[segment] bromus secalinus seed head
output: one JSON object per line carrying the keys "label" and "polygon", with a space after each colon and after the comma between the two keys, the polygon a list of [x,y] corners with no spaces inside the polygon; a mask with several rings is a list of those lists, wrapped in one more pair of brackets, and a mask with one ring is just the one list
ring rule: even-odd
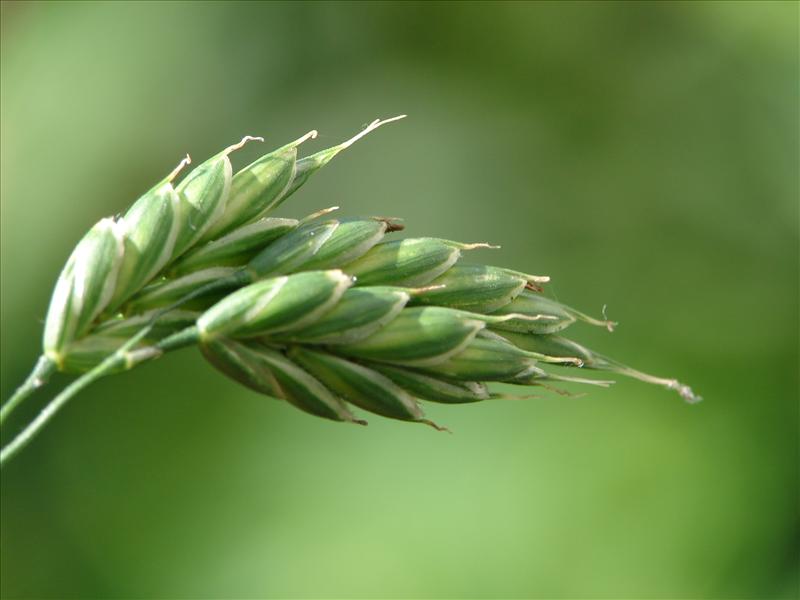
{"label": "bromus secalinus seed head", "polygon": [[101,219],[76,246],[55,286],[45,324],[42,356],[28,380],[3,407],[2,419],[55,370],[83,374],[3,451],[3,461],[20,449],[68,398],[100,376],[130,368],[184,346],[196,345],[210,365],[250,389],[326,419],[365,424],[353,407],[381,416],[440,427],[425,418],[420,401],[459,404],[516,396],[491,392],[491,381],[551,390],[552,381],[607,386],[611,381],[582,376],[588,370],[623,375],[676,390],[690,403],[700,399],[678,381],[648,375],[603,356],[562,335],[574,324],[613,328],[611,321],[595,318],[546,296],[548,278],[472,261],[473,251],[494,246],[428,237],[399,237],[405,225],[398,219],[375,216],[336,218],[333,207],[299,219],[277,218],[270,213],[308,181],[309,177],[358,139],[395,118],[375,121],[343,144],[298,159],[303,143],[317,136],[314,130],[234,172],[230,156],[247,143],[264,140],[249,135],[191,170],[189,157],[136,201],[120,219]]}

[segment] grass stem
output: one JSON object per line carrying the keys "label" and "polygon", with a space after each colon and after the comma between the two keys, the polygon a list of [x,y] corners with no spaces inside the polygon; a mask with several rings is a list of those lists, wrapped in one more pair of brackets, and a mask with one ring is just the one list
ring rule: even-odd
{"label": "grass stem", "polygon": [[0,409],[0,424],[2,424],[7,418],[22,402],[39,388],[44,385],[55,370],[55,364],[45,356],[41,355],[37,361],[34,367],[24,382],[19,386],[11,397]]}
{"label": "grass stem", "polygon": [[154,347],[158,351],[145,354],[129,353],[131,349],[149,333],[155,322],[155,317],[152,322],[130,339],[114,353],[94,368],[74,381],[44,407],[34,420],[29,423],[15,438],[0,450],[0,468],[28,444],[69,400],[91,384],[106,375],[116,371],[121,366],[135,364],[160,356],[163,352],[180,348],[197,342],[197,329],[193,326],[166,338]]}

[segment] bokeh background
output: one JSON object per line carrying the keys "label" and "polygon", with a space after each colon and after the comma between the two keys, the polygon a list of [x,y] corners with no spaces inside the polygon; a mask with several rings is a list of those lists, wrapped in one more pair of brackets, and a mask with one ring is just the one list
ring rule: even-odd
{"label": "bokeh background", "polygon": [[[408,113],[410,118],[380,130],[341,155],[280,210],[295,217],[337,203],[345,214],[403,215],[410,234],[500,243],[503,249],[474,258],[554,277],[549,292],[561,300],[621,322],[615,334],[576,325],[578,339],[645,370],[680,377],[706,397],[691,407],[670,392],[628,380],[578,399],[555,397],[454,407],[428,405],[428,414],[455,434],[377,418],[365,429],[323,422],[238,387],[207,367],[191,349],[97,384],[77,399],[2,474],[1,587],[4,598],[259,598],[264,597],[796,598],[800,555],[798,498],[798,3],[664,3],[2,3],[2,397],[6,399],[36,359],[49,293],[71,248],[97,219],[120,212],[189,151],[197,162],[247,134],[264,135],[272,148],[315,128],[322,133],[308,153],[346,139],[374,117]],[[48,398],[44,392],[2,434],[6,441]],[[235,157],[240,166],[262,150],[252,146]]]}

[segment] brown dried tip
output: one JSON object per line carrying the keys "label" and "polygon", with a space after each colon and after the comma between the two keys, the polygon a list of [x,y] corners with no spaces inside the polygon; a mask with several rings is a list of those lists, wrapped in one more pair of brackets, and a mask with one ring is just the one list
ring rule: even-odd
{"label": "brown dried tip", "polygon": [[367,421],[362,419],[357,419],[353,418],[350,422],[357,425],[365,426],[369,425]]}
{"label": "brown dried tip", "polygon": [[397,221],[401,221],[401,219],[397,217],[373,217],[376,221],[383,222],[386,226],[386,233],[390,233],[404,230],[406,226],[402,223]]}
{"label": "brown dried tip", "polygon": [[528,281],[527,283],[526,281],[525,289],[535,292],[540,293],[544,291],[544,288],[537,283],[533,281]]}
{"label": "brown dried tip", "polygon": [[531,394],[522,395],[514,394],[494,393],[489,396],[493,399],[508,400],[520,400],[541,399],[545,397],[541,395]]}
{"label": "brown dried tip", "polygon": [[450,433],[452,434],[452,431],[447,428],[448,427],[441,426],[432,421],[428,419],[419,419],[417,422],[427,425],[439,431]]}
{"label": "brown dried tip", "polygon": [[546,283],[550,281],[550,276],[536,276],[534,275],[520,274],[526,278],[526,282],[525,289],[536,292],[543,292],[543,287],[539,284]]}

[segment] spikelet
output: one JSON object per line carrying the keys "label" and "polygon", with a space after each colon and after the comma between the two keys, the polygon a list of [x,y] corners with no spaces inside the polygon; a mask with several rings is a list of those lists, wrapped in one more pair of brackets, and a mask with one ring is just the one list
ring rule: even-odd
{"label": "spikelet", "polygon": [[123,255],[123,237],[116,223],[110,219],[103,219],[88,232],[75,248],[60,275],[55,287],[45,322],[43,346],[43,354],[61,367],[64,354],[68,346],[88,333],[95,318],[106,308],[113,294]]}

